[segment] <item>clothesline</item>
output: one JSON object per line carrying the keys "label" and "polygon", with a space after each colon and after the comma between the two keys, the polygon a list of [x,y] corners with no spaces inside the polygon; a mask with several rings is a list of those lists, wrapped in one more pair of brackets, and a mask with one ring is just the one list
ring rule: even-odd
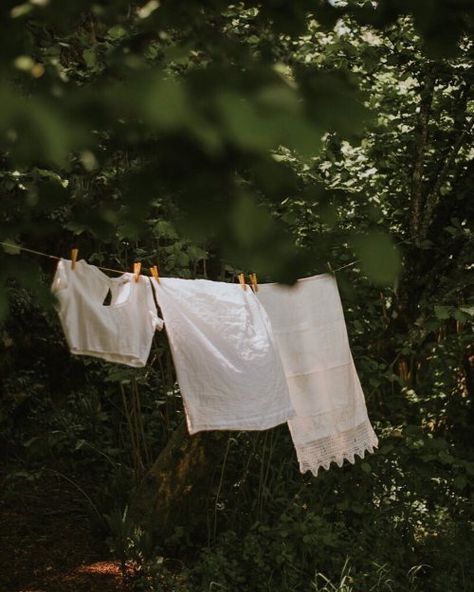
{"label": "clothesline", "polygon": [[[316,477],[320,468],[328,469],[333,461],[340,467],[346,461],[354,464],[355,454],[362,458],[377,447],[378,440],[368,417],[364,396],[351,353],[336,279],[331,273],[307,277],[293,288],[290,307],[288,290],[277,283],[262,284],[257,296],[251,297],[235,283],[167,277],[160,281],[118,282],[83,260],[77,261],[75,270],[67,259],[58,262],[51,288],[57,299],[57,310],[71,354],[92,357],[136,368],[146,367],[151,352],[155,331],[163,329],[165,325],[189,433],[213,430],[265,430],[287,422],[301,473],[311,471]],[[104,297],[110,291],[110,303],[105,305]]]}
{"label": "clothesline", "polygon": [[[18,245],[1,241],[0,240],[0,245],[6,246],[10,248],[16,249],[37,255],[45,257],[56,260],[60,260],[61,257],[49,254],[43,252]],[[114,273],[121,274],[125,273],[123,270],[119,270],[100,266],[96,266],[99,270],[108,271]]]}
{"label": "clothesline", "polygon": [[[37,255],[49,258],[55,260],[60,260],[61,257],[49,254],[36,250],[11,243],[0,241],[0,245]],[[357,264],[360,260],[355,260],[340,267],[335,270],[330,269],[332,273],[336,273],[342,270]],[[118,270],[100,266],[96,266],[99,270],[115,273],[121,274],[126,273],[122,270]]]}

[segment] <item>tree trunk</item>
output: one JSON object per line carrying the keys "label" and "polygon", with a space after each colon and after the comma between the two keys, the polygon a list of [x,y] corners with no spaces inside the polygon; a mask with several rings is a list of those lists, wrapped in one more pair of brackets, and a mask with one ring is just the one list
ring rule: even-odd
{"label": "tree trunk", "polygon": [[219,444],[220,434],[212,432],[202,432],[189,437],[184,421],[175,431],[138,488],[131,504],[130,512],[133,520],[138,524],[146,525],[159,540],[161,544],[174,533],[177,527],[183,527],[188,536],[206,523],[208,497],[213,473],[222,456],[222,448]]}

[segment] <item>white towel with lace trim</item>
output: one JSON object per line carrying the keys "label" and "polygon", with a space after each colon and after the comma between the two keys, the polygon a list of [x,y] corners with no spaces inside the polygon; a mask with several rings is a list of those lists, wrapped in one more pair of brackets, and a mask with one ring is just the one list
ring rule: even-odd
{"label": "white towel with lace trim", "polygon": [[269,317],[282,360],[289,388],[290,398],[297,415],[288,422],[302,474],[309,470],[316,476],[320,467],[328,469],[332,460],[341,466],[345,458],[353,464],[355,454],[363,458],[366,451],[372,452],[378,441],[368,418],[364,396],[351,354],[341,302],[335,278],[327,273],[299,280],[292,288],[278,284],[263,284],[259,286],[258,296]]}

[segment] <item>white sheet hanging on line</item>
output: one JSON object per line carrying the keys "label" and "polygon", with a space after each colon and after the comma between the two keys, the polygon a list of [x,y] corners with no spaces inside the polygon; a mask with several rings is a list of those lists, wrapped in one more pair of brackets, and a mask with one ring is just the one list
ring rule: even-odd
{"label": "white sheet hanging on line", "polygon": [[165,323],[186,413],[188,429],[191,434],[204,430],[263,430],[287,421],[294,413],[290,400],[284,372],[266,313],[253,292],[249,288],[244,291],[240,285],[214,281],[161,278],[159,283],[152,280]]}
{"label": "white sheet hanging on line", "polygon": [[[120,363],[135,367],[145,366],[150,350],[155,329],[162,329],[163,323],[158,316],[149,279],[141,275],[136,283],[132,273],[126,273],[116,278],[110,278],[96,267],[83,260],[77,261],[73,271],[70,260],[61,259],[58,263],[51,289],[58,300],[58,313],[71,353],[101,358],[111,362]],[[109,290],[111,295],[110,305],[103,304]]]}
{"label": "white sheet hanging on line", "polygon": [[320,467],[328,468],[332,460],[341,466],[345,458],[353,463],[355,454],[363,457],[366,451],[372,452],[378,441],[368,417],[363,393],[351,354],[342,307],[335,278],[327,273],[299,280],[293,288],[277,284],[259,284],[258,298],[268,314],[279,349],[289,387],[290,398],[297,415],[288,422],[302,472],[310,471],[316,476]]}

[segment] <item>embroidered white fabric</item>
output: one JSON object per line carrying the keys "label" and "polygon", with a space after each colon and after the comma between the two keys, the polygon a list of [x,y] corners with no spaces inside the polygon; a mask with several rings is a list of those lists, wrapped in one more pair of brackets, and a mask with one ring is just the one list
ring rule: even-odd
{"label": "embroidered white fabric", "polygon": [[258,295],[269,317],[279,349],[289,388],[290,398],[297,414],[288,423],[298,458],[301,472],[311,471],[316,476],[320,467],[328,468],[331,462],[336,462],[340,467],[345,459],[354,462],[354,455],[364,456],[366,451],[372,452],[378,442],[367,415],[365,400],[351,354],[343,312],[335,278],[327,273],[298,281],[293,288],[273,283],[260,285]]}
{"label": "embroidered white fabric", "polygon": [[345,459],[354,464],[356,455],[363,459],[366,452],[373,453],[374,448],[378,446],[378,440],[368,419],[357,426],[343,432],[315,440],[311,443],[298,446],[298,456],[300,471],[303,473],[310,470],[316,477],[320,468],[329,469],[331,462],[335,462],[341,468]]}

